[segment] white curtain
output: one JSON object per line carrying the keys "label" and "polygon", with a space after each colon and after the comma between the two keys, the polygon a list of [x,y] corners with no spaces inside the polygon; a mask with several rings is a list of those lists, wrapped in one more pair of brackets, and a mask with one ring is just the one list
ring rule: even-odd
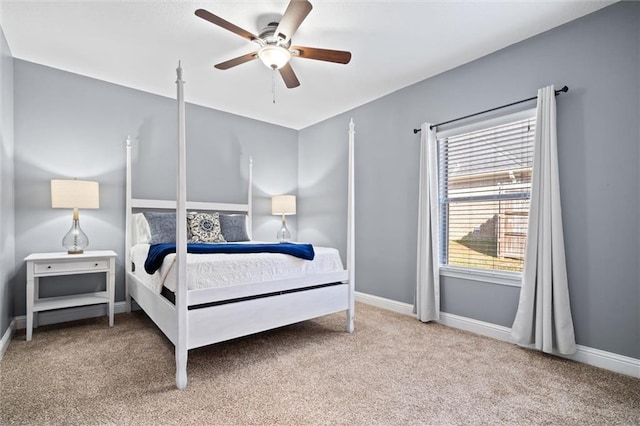
{"label": "white curtain", "polygon": [[423,123],[421,129],[419,198],[418,227],[417,267],[417,283],[415,311],[419,320],[425,322],[439,320],[440,299],[438,235],[439,231],[437,149],[435,130],[431,130],[429,123]]}
{"label": "white curtain", "polygon": [[518,308],[511,333],[517,344],[551,353],[556,349],[560,354],[570,354],[576,351],[574,331],[570,307],[563,235],[559,186],[557,147],[555,90],[553,84],[538,91],[530,212],[523,278]]}

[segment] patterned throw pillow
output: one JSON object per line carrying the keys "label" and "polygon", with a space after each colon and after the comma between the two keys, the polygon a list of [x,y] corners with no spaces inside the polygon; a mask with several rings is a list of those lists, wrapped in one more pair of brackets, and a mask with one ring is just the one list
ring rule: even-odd
{"label": "patterned throw pillow", "polygon": [[193,212],[187,214],[187,223],[189,238],[189,242],[198,243],[222,243],[226,242],[222,235],[218,213],[199,213]]}
{"label": "patterned throw pillow", "polygon": [[247,214],[219,214],[219,218],[220,222],[222,235],[227,242],[232,242],[249,241],[249,238],[247,230]]}

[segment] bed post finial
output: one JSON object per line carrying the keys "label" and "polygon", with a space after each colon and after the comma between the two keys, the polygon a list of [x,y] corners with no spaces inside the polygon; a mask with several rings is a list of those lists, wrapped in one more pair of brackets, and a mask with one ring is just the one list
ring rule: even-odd
{"label": "bed post finial", "polygon": [[126,145],[129,149],[131,147],[132,139],[130,135],[128,135],[126,139]]}
{"label": "bed post finial", "polygon": [[176,69],[177,76],[177,80],[176,83],[178,83],[178,81],[182,81],[184,83],[182,80],[182,71],[181,62],[179,59],[178,66]]}

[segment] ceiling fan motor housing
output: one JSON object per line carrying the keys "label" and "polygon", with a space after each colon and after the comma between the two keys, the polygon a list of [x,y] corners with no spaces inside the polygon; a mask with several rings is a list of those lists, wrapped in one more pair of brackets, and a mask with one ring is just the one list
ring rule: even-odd
{"label": "ceiling fan motor housing", "polygon": [[259,32],[259,37],[264,44],[265,45],[278,45],[288,49],[291,44],[291,39],[284,44],[285,38],[284,36],[280,37],[276,35],[276,31],[278,27],[279,23],[275,22],[271,22],[264,28]]}

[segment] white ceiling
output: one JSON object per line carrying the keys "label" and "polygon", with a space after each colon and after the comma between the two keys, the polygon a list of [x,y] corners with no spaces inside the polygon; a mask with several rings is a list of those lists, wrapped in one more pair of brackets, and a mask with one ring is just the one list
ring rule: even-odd
{"label": "white ceiling", "polygon": [[195,16],[194,10],[203,8],[255,34],[274,16],[285,12],[287,1],[99,1],[6,1],[2,0],[0,22],[14,57],[164,96],[175,97],[175,69],[179,59],[183,62],[185,85],[185,98],[189,102],[296,129],[300,129],[432,76],[480,57],[606,6],[613,1],[582,1],[566,0],[544,1],[340,1],[312,0],[313,9],[292,40],[297,45],[352,51],[353,56],[348,66],[293,57],[292,65],[301,83],[299,88],[287,89],[278,74],[275,81],[276,103],[272,103],[272,72],[257,60],[223,71],[212,68],[214,64],[256,50],[257,45]]}

